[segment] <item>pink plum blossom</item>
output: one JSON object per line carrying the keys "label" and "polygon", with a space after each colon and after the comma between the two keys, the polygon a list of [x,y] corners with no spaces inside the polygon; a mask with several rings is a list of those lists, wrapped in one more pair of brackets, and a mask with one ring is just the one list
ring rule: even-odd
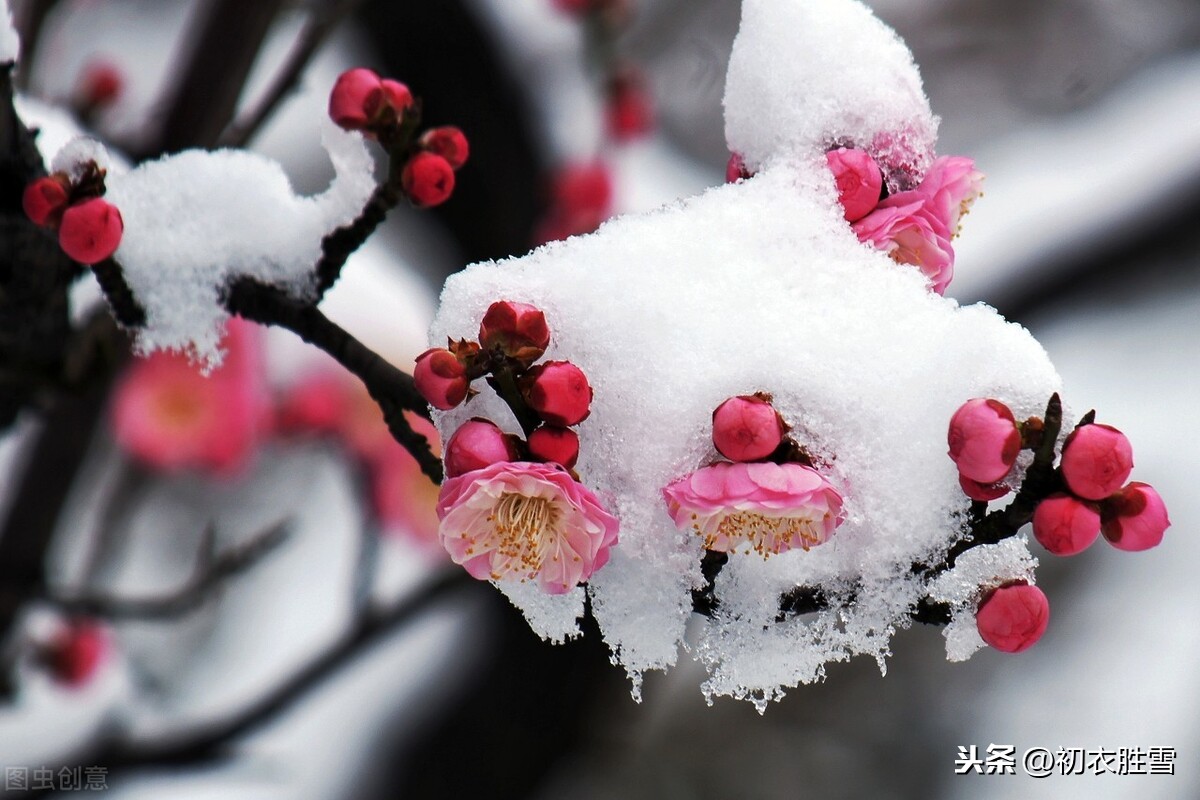
{"label": "pink plum blossom", "polygon": [[950,457],[956,464],[961,475],[979,483],[990,484],[1001,480],[1011,469],[1021,448],[1021,436],[1011,410],[1004,404],[994,399],[976,398],[965,402],[951,418],[947,436]]}
{"label": "pink plum blossom", "polygon": [[916,191],[926,196],[928,204],[935,217],[941,220],[950,233],[952,238],[958,234],[962,216],[966,214],[976,199],[980,196],[984,174],[976,169],[972,159],[959,156],[949,156],[936,159],[930,167]]}
{"label": "pink plum blossom", "polygon": [[697,470],[671,483],[662,491],[669,513],[679,529],[690,529],[703,538],[705,549],[723,552],[733,551],[746,542],[763,557],[799,547],[805,550],[828,541],[842,520],[843,498],[830,482],[812,468],[794,463],[730,463],[720,462]]}
{"label": "pink plum blossom", "polygon": [[1088,424],[1079,427],[1068,436],[1063,447],[1061,466],[1063,477],[1069,489],[1079,497],[1092,500],[1101,500],[1117,491],[1127,480],[1133,467],[1132,448],[1128,438],[1118,430],[1108,425]]}
{"label": "pink plum blossom", "polygon": [[977,628],[982,639],[990,646],[1003,652],[1014,653],[1024,651],[1035,644],[1045,632],[1049,619],[1049,604],[1045,594],[1035,586],[1022,583],[1014,583],[994,590],[981,602],[976,615]]}
{"label": "pink plum blossom", "polygon": [[618,521],[590,491],[557,465],[528,462],[499,463],[444,481],[438,503],[441,542],[455,563],[461,564],[476,579],[535,581],[548,594],[562,594],[588,578],[607,562],[610,548],[617,543]]}
{"label": "pink plum blossom", "polygon": [[1147,484],[1134,481],[1101,503],[1102,530],[1106,539],[1117,549],[1133,552],[1149,549],[1161,543],[1166,529],[1171,525],[1165,504],[1157,491]]}
{"label": "pink plum blossom", "polygon": [[826,152],[826,159],[838,189],[839,201],[843,208],[845,219],[849,222],[857,221],[873,210],[880,201],[883,179],[879,166],[866,151],[842,147]]}
{"label": "pink plum blossom", "polygon": [[229,321],[224,346],[228,352],[222,365],[207,376],[183,354],[160,352],[134,362],[121,377],[115,391],[111,415],[115,439],[125,450],[152,467],[169,471],[200,467],[227,475],[242,466],[262,438],[268,423],[268,396],[261,366],[257,332],[252,324],[235,319]]}
{"label": "pink plum blossom", "polygon": [[1088,548],[1099,536],[1101,525],[1101,515],[1092,507],[1065,493],[1059,493],[1050,496],[1038,504],[1033,516],[1032,523],[1035,538],[1051,553],[1062,556],[1074,555]]}
{"label": "pink plum blossom", "polygon": [[778,414],[770,403],[761,397],[750,395],[729,398],[714,411],[712,420],[713,428],[712,438],[715,446],[722,455],[734,461],[752,461],[765,458],[775,451],[782,441],[784,426]]}

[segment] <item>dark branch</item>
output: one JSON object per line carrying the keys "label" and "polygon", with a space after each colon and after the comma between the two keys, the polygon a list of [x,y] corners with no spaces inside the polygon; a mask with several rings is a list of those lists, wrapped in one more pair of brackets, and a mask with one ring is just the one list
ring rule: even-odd
{"label": "dark branch", "polygon": [[201,10],[202,16],[184,63],[178,71],[183,77],[169,100],[164,122],[156,143],[145,156],[160,152],[175,152],[192,147],[212,148],[233,116],[245,82],[270,28],[285,0],[209,0]]}
{"label": "dark branch", "polygon": [[322,256],[315,267],[317,299],[321,298],[337,282],[343,267],[350,256],[359,249],[385,219],[388,212],[396,206],[399,200],[398,191],[388,182],[377,188],[359,216],[350,224],[337,229],[324,237],[322,241]]}
{"label": "dark branch", "polygon": [[193,610],[210,598],[233,578],[245,573],[286,540],[289,533],[290,520],[283,520],[248,542],[229,549],[218,555],[213,555],[211,548],[215,530],[211,528],[206,533],[205,544],[194,574],[187,584],[168,595],[155,598],[129,598],[95,595],[58,597],[50,596],[48,600],[66,613],[112,619],[127,618],[146,620],[173,619]]}
{"label": "dark branch", "polygon": [[312,12],[287,58],[263,96],[254,107],[233,122],[220,137],[218,145],[222,147],[242,147],[254,137],[287,95],[296,89],[299,78],[315,53],[340,22],[360,5],[363,0],[335,0],[323,8]]}
{"label": "dark branch", "polygon": [[441,462],[432,452],[429,442],[420,434],[415,432],[403,414],[406,410],[428,418],[428,406],[416,389],[411,376],[395,367],[328,318],[316,307],[295,300],[282,291],[247,278],[234,281],[227,292],[225,303],[230,312],[255,322],[286,328],[330,355],[363,382],[371,396],[381,409],[392,436],[414,456],[424,473],[437,483],[441,482],[443,475]]}
{"label": "dark branch", "polygon": [[93,265],[92,270],[112,309],[114,317],[124,326],[134,328],[143,326],[146,321],[145,311],[135,297],[125,278],[121,269],[115,261],[110,258]]}

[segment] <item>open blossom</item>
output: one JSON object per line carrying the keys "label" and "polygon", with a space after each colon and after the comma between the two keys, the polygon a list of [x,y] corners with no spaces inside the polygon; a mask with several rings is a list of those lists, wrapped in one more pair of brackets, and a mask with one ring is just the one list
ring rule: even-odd
{"label": "open blossom", "polygon": [[182,354],[159,352],[133,363],[119,381],[114,394],[112,421],[115,438],[122,447],[149,465],[166,471],[198,467],[228,474],[241,466],[260,440],[268,420],[268,399],[253,325],[236,319],[230,320],[224,345],[228,352],[223,365],[208,375],[202,374],[199,367]]}
{"label": "open blossom", "polygon": [[588,578],[607,562],[610,548],[617,543],[618,521],[587,488],[573,479],[563,468],[550,464],[526,462],[499,463],[444,481],[437,506],[442,543],[454,562],[460,564],[477,579],[535,581],[549,594],[562,594]]}
{"label": "open blossom", "polygon": [[961,157],[942,157],[933,162],[918,188],[893,194],[878,204],[876,208],[851,226],[860,240],[887,252],[897,263],[916,265],[930,281],[932,290],[939,294],[943,293],[953,277],[954,254],[951,241],[957,234],[961,218],[979,195],[983,175],[975,169],[972,159]]}
{"label": "open blossom", "polygon": [[775,554],[799,547],[805,550],[828,541],[841,521],[842,496],[827,480],[812,468],[793,463],[722,463],[701,468],[671,483],[662,491],[668,510],[677,527],[690,529],[703,537],[705,549],[729,553],[746,541],[761,555]]}

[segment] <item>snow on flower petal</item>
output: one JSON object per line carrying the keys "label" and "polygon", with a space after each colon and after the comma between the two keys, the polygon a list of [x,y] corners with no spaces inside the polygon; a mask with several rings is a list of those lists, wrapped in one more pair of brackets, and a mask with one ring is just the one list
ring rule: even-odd
{"label": "snow on flower petal", "polygon": [[780,553],[798,547],[805,550],[828,541],[841,521],[842,497],[832,484],[812,468],[793,463],[777,464],[770,463],[734,464],[721,462],[700,469],[668,485],[663,491],[668,510],[677,527],[691,530],[704,538],[704,549],[730,553],[746,543],[763,556]]}
{"label": "snow on flower petal", "polygon": [[437,506],[442,544],[455,562],[464,566],[470,574],[478,579],[536,581],[548,594],[563,594],[586,579],[607,562],[609,549],[617,543],[618,521],[591,492],[562,469],[554,465],[528,462],[503,462],[445,480]]}

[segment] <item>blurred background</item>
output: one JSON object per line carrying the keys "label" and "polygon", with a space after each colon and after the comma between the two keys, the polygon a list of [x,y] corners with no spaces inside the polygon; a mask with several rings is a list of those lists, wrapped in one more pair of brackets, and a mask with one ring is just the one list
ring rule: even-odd
{"label": "blurred background", "polygon": [[[985,649],[964,665],[947,663],[940,629],[919,627],[896,634],[885,678],[870,661],[833,665],[822,684],[795,688],[760,717],[748,703],[702,698],[703,669],[685,653],[671,673],[648,675],[639,704],[590,621],[582,638],[557,647],[540,641],[491,586],[451,579],[433,541],[432,487],[387,439],[369,404],[316,353],[285,332],[231,331],[228,347],[253,366],[261,416],[231,432],[232,452],[168,465],[121,428],[121,397],[167,385],[191,393],[173,365],[130,362],[100,394],[84,398],[92,424],[54,429],[56,417],[23,413],[0,442],[5,529],[36,518],[53,527],[46,580],[76,604],[31,603],[22,610],[16,673],[0,704],[0,767],[54,770],[56,780],[16,798],[67,788],[61,766],[101,769],[109,796],[125,798],[679,798],[1179,798],[1200,796],[1195,756],[1200,745],[1200,587],[1199,496],[1190,484],[1199,467],[1200,347],[1200,6],[1192,0],[873,0],[867,3],[910,44],[941,122],[940,153],[970,155],[990,177],[963,230],[950,297],[989,304],[1033,330],[1061,372],[1070,404],[1124,430],[1135,444],[1136,478],[1158,487],[1174,522],[1161,548],[1131,556],[1100,544],[1065,563],[1034,547],[1052,610],[1051,628],[1036,648],[1014,657]],[[37,47],[21,67],[22,114],[49,153],[82,125],[138,160],[171,149],[162,131],[182,76],[206,41],[210,75],[244,71],[230,102],[251,110],[315,19],[331,27],[296,86],[248,146],[281,161],[300,191],[320,191],[332,174],[317,135],[332,81],[348,66],[368,66],[408,84],[423,101],[426,122],[461,126],[473,150],[451,202],[429,213],[400,210],[352,261],[322,308],[398,366],[420,353],[443,278],[472,261],[523,254],[537,243],[590,230],[611,214],[639,212],[699,192],[724,180],[723,76],[740,11],[739,0],[630,0],[601,23],[583,21],[555,0],[477,0],[243,3],[226,39],[203,37],[223,3],[206,0],[14,1],[17,21],[37,20]],[[960,746],[1099,750],[1175,748],[1174,775],[1052,775],[954,775]],[[74,318],[84,320],[97,295],[85,285],[72,296]],[[215,589],[194,580],[215,562],[230,567]],[[239,44],[257,24],[259,45],[247,60]],[[224,101],[197,93],[198,114]]]}

